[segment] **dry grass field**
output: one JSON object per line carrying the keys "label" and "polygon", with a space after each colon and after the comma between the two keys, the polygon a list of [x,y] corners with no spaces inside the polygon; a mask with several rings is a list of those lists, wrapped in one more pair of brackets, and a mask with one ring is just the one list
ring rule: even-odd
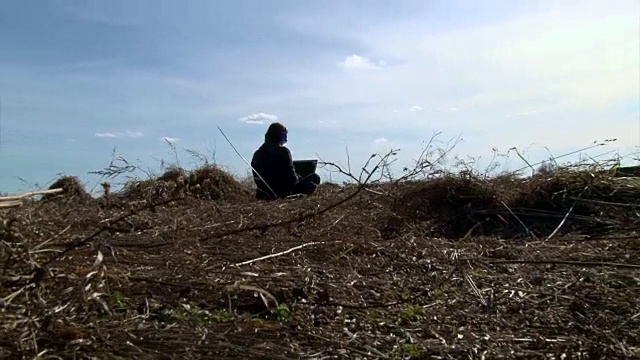
{"label": "dry grass field", "polygon": [[599,359],[640,358],[640,214],[640,187],[633,178],[614,178],[607,172],[568,169],[524,178],[506,175],[487,178],[464,174],[431,176],[421,180],[362,182],[351,185],[323,184],[313,196],[267,203],[253,201],[253,191],[213,165],[191,171],[172,169],[154,179],[131,182],[121,190],[96,198],[87,195],[75,178],[62,178],[63,193],[25,201],[22,207],[0,209],[0,299],[0,357],[16,359],[359,359],[518,358]]}

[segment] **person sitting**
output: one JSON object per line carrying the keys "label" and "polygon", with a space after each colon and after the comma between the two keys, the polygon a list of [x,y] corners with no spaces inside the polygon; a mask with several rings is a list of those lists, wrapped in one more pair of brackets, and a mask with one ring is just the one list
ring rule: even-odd
{"label": "person sitting", "polygon": [[254,153],[251,163],[253,176],[254,181],[256,185],[256,198],[259,200],[272,200],[285,198],[292,195],[311,195],[320,183],[320,176],[315,173],[302,177],[296,172],[290,150],[283,145],[287,142],[288,131],[284,125],[275,121],[268,128],[265,135],[264,142]]}

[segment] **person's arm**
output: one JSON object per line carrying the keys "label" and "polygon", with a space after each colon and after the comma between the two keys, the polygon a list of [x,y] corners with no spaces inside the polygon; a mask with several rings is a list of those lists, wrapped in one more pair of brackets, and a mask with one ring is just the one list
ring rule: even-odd
{"label": "person's arm", "polygon": [[295,185],[299,180],[299,176],[296,172],[293,163],[292,155],[289,149],[283,146],[279,148],[281,158],[281,163],[283,167],[283,181],[286,185],[291,186]]}

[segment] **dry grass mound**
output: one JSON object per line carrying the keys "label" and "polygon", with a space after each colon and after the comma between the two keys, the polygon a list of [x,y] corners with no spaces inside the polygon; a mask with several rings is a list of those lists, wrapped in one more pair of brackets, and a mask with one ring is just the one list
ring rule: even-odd
{"label": "dry grass mound", "polygon": [[640,204],[640,183],[637,178],[624,178],[614,177],[609,172],[601,171],[588,171],[562,171],[546,176],[534,176],[523,183],[518,198],[510,202],[513,211],[532,232],[544,235],[557,231],[561,233],[580,233],[591,235],[606,232],[635,229],[640,225],[640,220],[636,210]]}
{"label": "dry grass mound", "polygon": [[211,199],[235,199],[242,198],[252,193],[248,188],[231,175],[217,167],[212,165],[208,165],[196,169],[189,174],[189,190],[190,194],[198,198]]}
{"label": "dry grass mound", "polygon": [[244,199],[251,194],[250,190],[231,175],[214,165],[205,165],[190,172],[178,167],[172,167],[158,177],[153,179],[133,181],[125,185],[121,195],[127,200],[144,199],[165,199],[179,197],[189,197],[197,199],[214,200],[225,200],[230,201]]}
{"label": "dry grass mound", "polygon": [[419,225],[431,235],[443,236],[449,238],[460,238],[473,229],[480,227],[479,232],[484,233],[490,233],[496,229],[496,220],[484,214],[500,208],[500,195],[490,183],[480,181],[470,177],[456,177],[450,176],[412,184],[396,199],[392,208],[394,214],[391,222],[396,226]]}
{"label": "dry grass mound", "polygon": [[610,199],[613,192],[613,178],[607,176],[586,171],[562,171],[549,175],[538,175],[524,181],[518,199],[514,201],[514,206],[519,204],[543,210],[568,210],[569,206],[579,198],[586,199]]}
{"label": "dry grass mound", "polygon": [[621,208],[614,203],[621,202],[628,203],[640,200],[640,187],[632,188],[622,193],[617,191],[616,180],[606,173],[586,171],[560,171],[549,175],[537,175],[523,182],[517,197],[508,202],[512,212],[533,232],[541,234],[548,234],[554,231],[564,219],[562,232],[591,231],[598,229],[604,229],[611,225],[618,224],[629,214],[629,208]]}
{"label": "dry grass mound", "polygon": [[48,189],[62,189],[62,193],[53,194],[49,194],[43,195],[42,200],[47,200],[58,199],[63,198],[69,200],[76,200],[85,201],[92,199],[91,195],[87,192],[82,184],[79,179],[75,176],[64,176],[55,181]]}
{"label": "dry grass mound", "polygon": [[593,234],[640,227],[640,221],[636,209],[640,203],[640,181],[633,178],[616,178],[605,172],[579,171],[559,171],[552,174],[538,175],[524,179],[511,176],[502,176],[487,180],[480,180],[469,177],[448,176],[426,181],[404,184],[392,208],[393,212],[384,229],[389,236],[409,228],[417,229],[429,235],[456,238],[472,235],[490,235],[502,237],[547,236],[553,233],[562,234],[572,233]]}

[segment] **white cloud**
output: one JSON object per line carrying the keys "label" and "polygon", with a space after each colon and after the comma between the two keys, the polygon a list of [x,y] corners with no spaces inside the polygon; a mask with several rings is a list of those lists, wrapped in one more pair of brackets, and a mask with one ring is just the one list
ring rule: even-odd
{"label": "white cloud", "polygon": [[378,64],[374,64],[369,58],[353,54],[354,55],[347,56],[344,61],[338,63],[338,66],[348,70],[365,69],[382,69],[384,65],[384,61],[379,61]]}
{"label": "white cloud", "polygon": [[128,130],[124,132],[108,132],[96,133],[95,135],[96,137],[117,138],[139,138],[144,136],[145,135],[141,132],[137,131],[130,131]]}
{"label": "white cloud", "polygon": [[[372,34],[363,40],[382,54],[391,53],[405,59],[404,65],[394,68],[388,79],[394,89],[406,88],[404,92],[414,96],[422,91],[446,102],[457,100],[462,107],[512,106],[531,101],[547,107],[561,109],[586,107],[601,108],[638,92],[637,76],[638,72],[638,16],[608,15],[606,9],[601,13],[586,14],[579,12],[574,16],[563,16],[565,11],[522,18],[478,28],[471,28],[433,35],[425,35],[421,30],[409,34],[399,29]],[[454,98],[437,94],[442,86],[432,83],[450,83],[445,88],[453,89],[476,88],[476,92]],[[416,78],[431,79],[419,83]]]}
{"label": "white cloud", "polygon": [[[421,13],[410,19],[372,24],[359,33],[336,27],[325,27],[332,37],[357,42],[374,58],[395,59],[380,72],[324,73],[311,77],[308,72],[299,74],[299,86],[307,92],[296,100],[319,107],[332,107],[341,109],[332,115],[336,122],[323,124],[323,128],[333,127],[345,131],[366,128],[372,131],[390,128],[409,135],[441,130],[453,136],[460,134],[477,148],[508,147],[535,142],[554,147],[580,147],[599,132],[608,137],[626,138],[627,129],[637,128],[637,114],[624,109],[629,103],[638,102],[640,71],[640,38],[638,34],[640,2],[623,0],[609,3],[590,1],[586,4],[576,1],[558,3],[545,1],[536,11],[478,25],[448,24],[450,30],[434,32],[431,24]],[[405,103],[419,104],[429,115],[428,121],[409,116],[401,116],[402,111],[390,118],[388,112]],[[361,56],[351,56],[341,64],[353,67],[376,67],[372,61]],[[541,131],[534,119],[548,124],[548,129]],[[635,140],[629,135],[627,143],[637,143],[637,131]],[[567,130],[571,135],[553,129]],[[513,114],[506,120],[505,114]]]}
{"label": "white cloud", "polygon": [[114,133],[105,132],[103,133],[96,133],[95,136],[98,137],[103,137],[116,138],[120,137],[118,135]]}
{"label": "white cloud", "polygon": [[425,110],[420,106],[415,105],[411,107],[407,110],[411,112],[417,112]]}
{"label": "white cloud", "polygon": [[180,140],[179,138],[175,137],[170,137],[164,136],[166,137],[161,137],[160,140],[165,142],[174,143],[179,142]]}
{"label": "white cloud", "polygon": [[379,138],[373,141],[376,143],[387,143],[388,141],[389,140],[383,137],[381,138]]}
{"label": "white cloud", "polygon": [[238,120],[251,124],[264,124],[265,121],[274,122],[278,120],[278,118],[276,115],[264,113],[255,113],[241,118]]}

